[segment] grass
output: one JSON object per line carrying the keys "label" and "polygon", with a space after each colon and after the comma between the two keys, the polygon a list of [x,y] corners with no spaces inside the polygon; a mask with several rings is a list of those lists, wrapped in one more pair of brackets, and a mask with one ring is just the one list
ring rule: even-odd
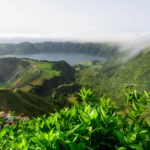
{"label": "grass", "polygon": [[78,83],[87,87],[91,87],[96,94],[100,96],[102,96],[106,95],[107,97],[111,97],[111,99],[116,101],[117,103],[121,103],[123,102],[119,100],[124,96],[123,86],[125,83],[128,84],[136,84],[137,86],[137,90],[141,92],[144,90],[149,91],[150,89],[150,48],[148,48],[140,52],[137,56],[136,56],[127,61],[128,62],[117,61],[118,59],[107,62],[99,65],[100,67],[97,65],[86,66],[82,65],[78,70],[76,74],[76,78],[77,82]]}
{"label": "grass", "polygon": [[25,91],[26,92],[30,90],[33,86],[40,85],[42,84],[44,80],[48,80],[56,76],[59,76],[60,74],[60,72],[53,69],[53,64],[49,62],[35,61],[31,60],[27,60],[25,61],[29,61],[30,65],[26,68],[21,67],[23,66],[18,66],[18,70],[19,76],[16,80],[11,82],[10,85],[11,88],[16,89],[17,87],[21,90]]}
{"label": "grass", "polygon": [[10,111],[15,111],[17,113],[23,113],[29,116],[36,116],[46,114],[44,113],[54,112],[55,107],[51,101],[50,100],[49,98],[47,101],[47,98],[41,98],[35,95],[34,95],[20,91],[13,92],[7,89],[1,89],[0,92],[0,111],[7,111],[5,112],[12,110]]}
{"label": "grass", "polygon": [[43,80],[47,80],[53,78],[55,76],[59,76],[60,74],[60,72],[53,69],[53,64],[48,62],[38,62],[32,61],[32,64],[37,68],[40,70],[40,74],[41,74],[38,79],[32,81],[31,83],[34,85],[38,85],[42,84]]}

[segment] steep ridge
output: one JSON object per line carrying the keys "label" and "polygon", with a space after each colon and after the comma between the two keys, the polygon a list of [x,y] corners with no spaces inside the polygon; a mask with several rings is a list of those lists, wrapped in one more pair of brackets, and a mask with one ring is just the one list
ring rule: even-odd
{"label": "steep ridge", "polygon": [[49,42],[35,43],[23,42],[25,43],[13,44],[0,44],[0,53],[1,55],[12,54],[32,54],[44,52],[57,52],[82,53],[96,55],[102,57],[108,58],[112,58],[113,56],[118,55],[118,53],[119,45],[114,43],[84,43],[66,42]]}
{"label": "steep ridge", "polygon": [[148,49],[143,50],[136,56],[125,62],[118,61],[120,62],[114,61],[104,63],[100,65],[93,64],[89,66],[88,67],[83,65],[79,66],[76,66],[76,68],[80,68],[77,73],[76,78],[77,76],[77,83],[78,83],[85,86],[90,87],[96,92],[96,94],[101,96],[103,95],[107,95],[107,97],[110,97],[117,101],[117,99],[121,99],[124,92],[124,86],[126,85],[128,86],[133,85],[135,86],[137,90],[141,91],[145,90],[149,91],[150,89],[150,48],[146,48]]}
{"label": "steep ridge", "polygon": [[[69,65],[64,61],[60,61],[58,62],[53,62],[53,69],[60,72],[59,76],[54,76],[53,78],[49,78],[48,80],[48,78],[44,80],[43,81],[41,85],[36,84],[30,91],[32,93],[34,93],[41,96],[45,96],[53,93],[56,88],[60,85],[73,82],[75,81],[75,70]],[[34,83],[34,82],[35,81],[31,82]]]}
{"label": "steep ridge", "polygon": [[[8,86],[8,88],[12,90],[16,90],[18,89],[26,92],[35,91],[37,91],[32,89],[38,89],[38,91],[40,91],[39,89],[44,90],[46,94],[47,93],[48,93],[59,85],[65,83],[67,83],[74,82],[75,78],[74,73],[75,75],[75,70],[69,65],[64,61],[55,62],[45,61],[40,61],[28,59],[10,58],[1,58],[0,61],[0,71],[1,69],[0,76],[0,82],[6,82]],[[36,94],[42,93],[43,92],[36,92]]]}
{"label": "steep ridge", "polygon": [[0,61],[0,82],[4,82],[8,80],[17,74],[18,70],[18,68],[19,66],[24,68],[24,69],[28,67],[30,65],[29,63],[24,61],[20,59],[14,58],[1,58]]}
{"label": "steep ridge", "polygon": [[10,58],[1,58],[0,61],[1,78],[0,83],[7,83],[6,84],[1,84],[0,87],[0,111],[14,111],[17,113],[23,113],[29,116],[36,116],[45,114],[50,112],[54,112],[54,111],[57,106],[55,105],[55,101],[51,100],[51,95],[55,90],[58,86],[71,83],[75,81],[75,70],[69,65],[64,61],[55,62],[45,61],[40,61],[28,59]]}

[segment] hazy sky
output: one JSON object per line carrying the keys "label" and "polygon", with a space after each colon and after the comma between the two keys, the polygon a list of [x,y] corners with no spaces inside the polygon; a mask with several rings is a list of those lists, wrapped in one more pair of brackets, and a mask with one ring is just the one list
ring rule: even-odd
{"label": "hazy sky", "polygon": [[113,33],[117,34],[121,32],[150,32],[150,0],[0,0],[0,36],[7,35],[15,35],[19,36],[23,35],[27,36],[38,35],[52,36],[56,37],[63,36],[80,36],[84,35],[86,37],[98,36],[103,33],[108,34]]}

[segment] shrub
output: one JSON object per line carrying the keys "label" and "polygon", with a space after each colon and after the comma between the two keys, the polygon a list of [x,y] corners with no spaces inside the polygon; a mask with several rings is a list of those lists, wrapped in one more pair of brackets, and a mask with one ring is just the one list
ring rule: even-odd
{"label": "shrub", "polygon": [[[113,149],[123,150],[128,149],[144,150],[148,150],[150,146],[150,125],[147,117],[150,97],[150,94],[146,92],[142,95],[138,94],[134,89],[126,89],[127,101],[125,105],[125,109],[120,112],[118,108],[112,103],[110,99],[102,98],[98,102],[93,104],[93,100],[94,96],[91,90],[82,89],[79,94],[81,99],[83,100],[83,104],[74,106],[70,108],[64,108],[58,112],[49,115],[36,118],[28,121],[4,128],[0,132],[0,149],[53,149],[60,149],[73,150],[78,149],[82,150],[89,149],[89,150],[96,149],[98,150]],[[92,98],[92,101],[89,99]]]}

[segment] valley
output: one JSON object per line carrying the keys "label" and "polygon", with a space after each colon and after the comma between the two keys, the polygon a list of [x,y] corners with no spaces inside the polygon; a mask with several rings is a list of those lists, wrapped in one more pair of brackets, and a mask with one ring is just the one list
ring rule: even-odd
{"label": "valley", "polygon": [[[109,150],[109,146],[114,147],[122,147],[123,146],[133,150],[136,145],[141,148],[148,149],[149,135],[149,105],[150,93],[145,91],[150,91],[150,58],[150,48],[143,49],[138,54],[131,58],[127,59],[126,54],[118,49],[113,52],[113,48],[102,46],[95,51],[94,49],[91,57],[91,51],[81,50],[78,54],[73,52],[62,52],[69,57],[64,60],[54,58],[53,55],[62,55],[59,51],[53,53],[49,52],[30,54],[24,48],[20,55],[14,51],[17,54],[7,55],[1,55],[0,62],[0,148],[10,148],[26,149],[33,148],[56,149],[59,147],[66,149],[71,149],[72,145],[78,149],[82,148],[85,149],[88,147],[98,149],[102,146]],[[136,134],[135,138],[131,141],[130,136],[134,133]],[[121,142],[120,135],[125,139],[123,143]],[[140,139],[140,144],[136,144],[139,137]],[[99,143],[99,138],[104,141]],[[52,56],[55,60],[50,60]],[[138,125],[139,130],[135,129]],[[141,140],[144,136],[145,141]],[[130,131],[127,127],[131,127]],[[105,53],[102,52],[104,48]],[[107,144],[109,140],[109,145]]]}
{"label": "valley", "polygon": [[0,3],[0,150],[150,150],[150,16],[150,0],[47,0],[1,0]]}
{"label": "valley", "polygon": [[[90,54],[82,53],[76,52],[78,53],[73,52],[69,53],[65,52],[40,52],[42,53],[32,54],[18,54],[14,55],[16,54],[6,55],[1,55],[0,58],[13,57],[22,58],[26,58],[40,60],[57,61],[65,60],[66,62],[72,66],[77,64],[81,62],[90,61],[98,60],[101,61],[105,61],[106,59],[106,58]],[[75,58],[77,59],[74,59]]]}
{"label": "valley", "polygon": [[33,59],[44,60],[53,61],[57,61],[64,60],[71,65],[73,65],[86,61],[92,61],[97,60],[104,61],[108,59],[110,59],[114,56],[118,55],[119,53],[118,48],[119,50],[119,44],[103,43],[85,43],[65,42],[49,42],[35,43],[23,42],[25,43],[13,44],[0,44],[0,58],[7,57],[29,58]]}
{"label": "valley", "polygon": [[[107,53],[107,57],[105,59],[99,59],[91,61],[84,61],[79,63],[72,66],[63,60],[61,61],[52,61],[44,60],[25,58],[18,58],[12,57],[0,58],[0,89],[7,89],[13,92],[17,92],[20,91],[25,93],[43,97],[43,99],[49,97],[52,102],[50,103],[55,104],[55,98],[61,107],[68,103],[67,100],[70,96],[76,95],[81,87],[91,88],[96,95],[102,97],[100,96],[110,97],[117,105],[121,105],[122,101],[120,101],[124,94],[124,89],[125,85],[135,84],[137,90],[141,92],[145,90],[148,91],[150,90],[149,77],[150,70],[149,69],[149,60],[150,48],[141,51],[136,57],[131,58],[127,61],[122,61],[119,59],[125,57],[123,53],[119,52],[115,54],[110,57],[110,48],[105,50],[105,56]],[[77,55],[73,55],[73,53],[69,53],[69,56],[73,56],[69,59],[76,59]],[[43,54],[47,59],[50,59],[49,55]],[[32,55],[37,55],[41,56],[41,54],[31,54],[31,58],[32,58]],[[57,55],[57,52],[54,53]]]}
{"label": "valley", "polygon": [[[0,107],[1,111],[16,111],[16,113],[21,111],[26,114],[32,116],[43,114],[46,112],[45,107],[49,107],[49,111],[47,112],[53,112],[54,108],[50,107],[56,102],[50,100],[50,98],[46,98],[51,95],[59,85],[67,84],[71,83],[75,81],[75,70],[69,65],[66,62],[62,61],[58,62],[40,61],[28,59],[10,58],[12,57],[8,58],[1,58],[0,61],[0,68],[1,72],[0,79],[1,84],[0,88],[1,96],[0,94],[1,103]],[[25,107],[33,107],[32,111],[28,110],[29,109]],[[39,113],[36,113],[39,108],[44,110],[42,111],[39,110]],[[25,106],[24,101],[28,101]],[[37,97],[39,96],[43,96],[43,98]],[[47,101],[48,105],[44,102]],[[37,111],[33,111],[35,110],[37,107]],[[42,106],[40,103],[42,103],[43,102]],[[46,100],[49,99],[49,101]]]}

